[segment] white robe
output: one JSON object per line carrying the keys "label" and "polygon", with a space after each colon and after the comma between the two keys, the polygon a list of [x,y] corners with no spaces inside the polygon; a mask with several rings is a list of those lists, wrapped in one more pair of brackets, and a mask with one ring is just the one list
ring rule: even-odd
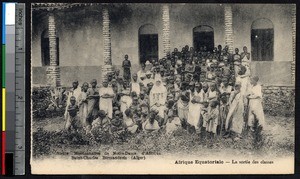
{"label": "white robe", "polygon": [[128,95],[123,95],[125,96],[122,96],[120,100],[121,104],[120,107],[121,112],[125,115],[125,110],[129,108],[131,106],[132,102],[132,98]]}
{"label": "white robe", "polygon": [[[99,109],[102,110],[104,110],[107,114],[107,116],[111,119],[112,119],[113,109],[113,104],[112,106],[113,100],[113,98],[106,98],[100,97],[99,105]],[[110,87],[103,87],[99,89],[99,95],[101,96],[105,94],[114,95],[113,89]]]}
{"label": "white robe", "polygon": [[243,98],[244,104],[244,105],[248,103],[247,102],[246,95],[249,94],[249,89],[251,88],[250,79],[249,81],[249,76],[245,75],[241,76],[239,76],[236,78],[236,82],[240,82],[241,83],[241,87],[240,92]]}
{"label": "white robe", "polygon": [[241,65],[245,66],[247,70],[246,72],[247,73],[245,74],[250,76],[251,75],[250,64],[250,58],[249,61],[246,54],[243,59],[241,61]]}
{"label": "white robe", "polygon": [[142,82],[141,77],[147,78],[146,77],[146,71],[140,70],[137,72],[137,75],[138,79],[137,80],[139,83]]}
{"label": "white robe", "polygon": [[131,92],[135,91],[137,94],[138,96],[140,93],[140,86],[138,82],[132,82],[131,85]]}
{"label": "white robe", "polygon": [[198,124],[199,122],[201,109],[202,105],[199,103],[191,103],[192,99],[197,98],[201,99],[200,100],[199,102],[203,102],[204,98],[204,93],[202,89],[198,94],[195,90],[194,95],[190,94],[189,110],[188,117],[187,121],[190,125],[195,126],[196,130],[197,129],[199,128]]}
{"label": "white robe", "polygon": [[[157,109],[159,112],[159,116],[163,118],[164,118],[165,102],[166,104],[167,96],[167,90],[165,86],[162,85],[164,84],[160,84],[160,86],[158,86],[154,85],[150,92],[149,98],[150,100],[150,108],[153,109]],[[156,106],[159,105],[161,106]]]}
{"label": "white robe", "polygon": [[257,85],[252,87],[250,91],[250,95],[258,97],[258,98],[253,99],[249,99],[249,103],[248,120],[248,126],[250,126],[252,127],[254,123],[254,119],[256,118],[257,119],[260,126],[264,127],[265,123],[264,113],[263,111],[262,100],[262,96],[261,85],[257,84]]}
{"label": "white robe", "polygon": [[180,117],[174,117],[174,119],[170,122],[169,120],[166,124],[166,134],[170,134],[174,131],[180,127],[181,127],[181,122],[179,118]]}

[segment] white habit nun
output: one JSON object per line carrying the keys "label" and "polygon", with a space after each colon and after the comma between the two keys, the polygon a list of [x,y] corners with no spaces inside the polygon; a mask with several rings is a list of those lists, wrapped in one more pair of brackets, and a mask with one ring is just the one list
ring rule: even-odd
{"label": "white habit nun", "polygon": [[150,108],[153,109],[157,109],[159,112],[159,116],[163,118],[164,116],[165,105],[167,98],[167,91],[166,87],[162,84],[162,82],[161,78],[157,77],[156,79],[155,77],[155,83],[150,92],[149,98],[150,100]]}

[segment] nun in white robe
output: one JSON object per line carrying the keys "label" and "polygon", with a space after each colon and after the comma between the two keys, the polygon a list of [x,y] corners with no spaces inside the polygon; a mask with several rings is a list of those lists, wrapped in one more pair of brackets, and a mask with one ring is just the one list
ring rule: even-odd
{"label": "nun in white robe", "polygon": [[157,77],[155,80],[155,84],[152,88],[150,92],[149,98],[150,100],[150,107],[151,109],[155,109],[159,111],[158,115],[163,118],[164,118],[164,111],[166,107],[165,108],[165,104],[167,99],[167,91],[166,87],[162,84],[161,78]]}

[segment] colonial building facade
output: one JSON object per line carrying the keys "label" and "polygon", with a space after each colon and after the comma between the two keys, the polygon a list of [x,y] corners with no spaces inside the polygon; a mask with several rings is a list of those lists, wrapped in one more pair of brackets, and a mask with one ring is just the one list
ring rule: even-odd
{"label": "colonial building facade", "polygon": [[32,5],[32,46],[31,50],[32,78],[33,84],[40,85],[70,86],[72,81],[76,79],[79,83],[88,82],[92,79],[102,80],[107,72],[115,68],[120,68],[125,54],[128,54],[132,64],[132,71],[137,72],[140,64],[151,58],[162,58],[169,52],[176,48],[180,49],[186,45],[197,49],[205,45],[210,49],[219,45],[229,45],[229,50],[233,53],[235,48],[239,48],[240,53],[245,45],[251,53],[251,65],[252,73],[259,76],[264,86],[294,86],[295,66],[296,12],[296,6],[291,4],[78,4],[41,4],[37,3]]}

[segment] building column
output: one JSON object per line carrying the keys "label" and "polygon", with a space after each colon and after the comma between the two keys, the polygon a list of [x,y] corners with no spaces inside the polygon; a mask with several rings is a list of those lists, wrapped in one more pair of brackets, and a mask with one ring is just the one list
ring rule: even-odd
{"label": "building column", "polygon": [[55,17],[53,13],[50,13],[48,17],[48,27],[49,45],[49,50],[50,62],[50,66],[48,66],[46,71],[47,73],[47,84],[52,86],[59,87],[61,86],[60,71],[57,60],[57,45],[56,38],[57,40],[56,31]]}
{"label": "building column", "polygon": [[102,13],[103,19],[103,44],[104,50],[103,52],[104,64],[102,68],[102,80],[108,79],[107,78],[107,74],[111,73],[113,71],[111,55],[111,42],[110,25],[110,21],[108,8],[105,4],[103,7]]}
{"label": "building column", "polygon": [[291,18],[292,22],[292,42],[293,56],[291,64],[291,73],[292,77],[290,78],[292,78],[291,83],[294,84],[295,84],[295,75],[296,65],[295,67],[296,63],[296,5],[292,5],[292,12],[291,10],[292,16]]}
{"label": "building column", "polygon": [[164,56],[166,56],[166,54],[170,52],[170,22],[169,6],[168,4],[164,4],[162,8],[162,13],[163,29],[163,44]]}
{"label": "building column", "polygon": [[232,53],[234,52],[233,41],[233,32],[232,15],[232,9],[231,5],[225,5],[224,8],[224,15],[225,31],[225,46],[226,44],[229,48],[229,52]]}

